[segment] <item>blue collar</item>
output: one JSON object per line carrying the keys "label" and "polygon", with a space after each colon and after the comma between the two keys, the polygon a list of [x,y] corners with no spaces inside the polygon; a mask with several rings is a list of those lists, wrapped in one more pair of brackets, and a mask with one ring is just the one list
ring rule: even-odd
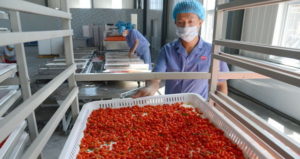
{"label": "blue collar", "polygon": [[[177,53],[179,54],[183,54],[187,55],[186,52],[186,51],[181,42],[180,38],[178,38],[175,42],[175,46],[174,44]],[[201,54],[201,53],[200,51],[196,51],[196,53],[194,50],[196,47],[200,49],[202,49],[204,44],[204,43],[203,39],[199,36],[199,40],[197,44],[193,50],[190,55],[193,54]]]}
{"label": "blue collar", "polygon": [[128,33],[126,37],[125,36],[126,39],[129,38],[130,33],[131,35],[131,30],[128,30]]}

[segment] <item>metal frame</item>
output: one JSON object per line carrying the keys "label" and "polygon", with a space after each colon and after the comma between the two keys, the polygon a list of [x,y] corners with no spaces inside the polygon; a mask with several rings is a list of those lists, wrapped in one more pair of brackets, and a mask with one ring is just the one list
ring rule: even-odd
{"label": "metal frame", "polygon": [[291,1],[289,0],[233,0],[235,1],[231,1],[231,2],[219,5],[218,5],[216,9],[220,11],[230,11],[243,9],[248,8],[256,7],[261,6],[274,4],[282,2]]}
{"label": "metal frame", "polygon": [[79,92],[78,87],[74,87],[73,89],[62,103],[58,109],[43,129],[39,135],[29,147],[25,154],[22,157],[22,159],[24,159],[37,158],[39,154],[43,149],[46,144],[52,135],[62,118],[65,114],[69,107],[76,98]]}
{"label": "metal frame", "polygon": [[254,62],[249,60],[243,59],[225,54],[221,54],[219,55],[214,55],[213,57],[219,60],[225,61],[234,65],[236,65],[255,72],[265,75],[284,82],[300,87],[300,74],[297,75],[296,73],[286,71],[275,68],[273,68],[270,66],[266,64],[263,64],[258,62]]}
{"label": "metal frame", "polygon": [[[24,1],[14,0],[4,0],[0,2],[0,9],[5,9],[9,10],[12,33],[1,33],[0,46],[14,44],[16,49],[17,63],[19,74],[19,81],[21,88],[23,99],[23,103],[6,115],[0,122],[0,141],[6,138],[17,126],[20,123],[27,118],[30,137],[33,142],[25,152],[22,158],[42,158],[41,152],[57,126],[64,116],[66,111],[71,107],[73,117],[77,116],[79,112],[78,99],[78,88],[75,79],[75,74],[76,66],[74,62],[72,38],[73,32],[70,25],[71,15],[68,6],[67,0],[63,0],[62,7],[64,11],[61,11]],[[58,37],[64,37],[65,54],[67,69],[65,70],[33,95],[31,95],[30,80],[28,72],[26,57],[23,43],[33,41],[55,38]],[[63,84],[67,79],[68,81],[70,91],[63,102],[47,124],[42,130],[40,134],[38,132],[34,112],[34,110],[50,96],[59,86]],[[21,27],[20,12],[23,12],[60,18],[63,20],[63,30],[49,31],[26,32],[22,32]],[[13,81],[17,82],[18,78]],[[1,78],[1,82],[5,80]]]}
{"label": "metal frame", "polygon": [[[268,126],[266,122],[261,119],[241,105],[236,102],[229,97],[219,92],[215,93],[217,94],[211,93],[210,95],[211,99],[213,99],[217,104],[218,109],[225,114],[229,114],[238,122],[242,124],[245,129],[247,129],[257,137],[251,136],[260,140],[260,144],[265,145],[264,147],[269,151],[272,152],[275,158],[283,158],[287,159],[288,158],[292,159],[297,157],[299,153],[299,144],[298,146],[289,139],[285,137],[285,136],[274,129]],[[276,136],[276,138],[273,137]]]}
{"label": "metal frame", "polygon": [[[89,73],[83,74],[75,74],[75,77],[76,81],[80,82],[85,81],[118,81],[123,80],[121,81],[149,80],[158,79],[162,80],[175,79],[210,79],[211,77],[211,73],[201,72],[169,72],[163,73],[157,72],[153,72],[151,73],[117,73],[111,74],[113,73],[95,73],[87,74]],[[269,77],[253,72],[247,72],[243,71],[245,72],[223,72],[218,74],[217,78],[220,79],[264,79],[269,78]]]}
{"label": "metal frame", "polygon": [[73,31],[69,30],[61,30],[59,31],[41,31],[31,32],[7,33],[1,33],[0,45],[2,46],[7,45],[19,43],[23,43],[27,42],[36,41],[42,40],[55,38],[60,37],[69,36],[73,35]]}
{"label": "metal frame", "polygon": [[65,12],[57,10],[43,6],[32,3],[26,1],[12,0],[4,0],[0,1],[0,8],[3,8],[8,10],[24,12],[29,13],[35,14],[48,16],[62,18],[67,19],[71,19],[71,15],[69,12]]}
{"label": "metal frame", "polygon": [[[266,132],[270,133],[270,135],[277,137],[272,139],[274,143],[277,139],[278,140],[286,144],[294,151],[299,153],[300,149],[299,148],[300,145],[295,145],[293,141],[285,136],[280,132],[273,128],[268,126],[268,122],[267,124],[263,119],[259,118],[252,118],[254,116],[256,116],[255,114],[244,107],[240,104],[221,92],[217,91],[214,95],[213,93],[210,94],[213,99],[220,105],[223,105],[223,108],[225,108],[230,111],[232,115],[237,114],[242,114],[244,118],[241,118],[241,116],[237,116],[238,119],[239,117],[239,121],[244,122],[247,124],[250,124],[246,122],[251,118],[253,119],[249,120],[252,121],[256,124],[252,126],[251,127],[252,129],[257,125],[263,128],[263,132],[259,132],[262,133],[259,135],[263,135],[268,136],[269,134],[266,135],[265,131]],[[282,145],[274,145],[271,146],[274,148]],[[295,155],[292,151],[290,155]],[[266,137],[261,137],[261,139],[265,138]],[[266,138],[266,140],[271,140],[267,138]]]}
{"label": "metal frame", "polygon": [[[31,95],[30,81],[28,71],[26,57],[25,53],[24,44],[22,43],[17,43],[15,47],[16,56],[17,64],[19,71],[22,95],[23,99],[28,99]],[[17,11],[9,11],[11,24],[11,28],[13,32],[22,32],[21,21],[20,17],[20,13]],[[30,134],[31,139],[33,140],[38,134],[38,130],[36,122],[35,114],[33,111],[31,114],[27,116],[28,126]]]}
{"label": "metal frame", "polygon": [[185,73],[178,72],[158,73],[132,73],[128,74],[122,73],[113,73],[115,74],[109,73],[87,74],[76,74],[76,76],[75,76],[77,81],[125,81],[137,80],[143,81],[141,80],[161,79],[209,79],[210,77],[210,73],[189,72]]}
{"label": "metal frame", "polygon": [[223,21],[223,16],[225,11],[229,11],[243,9],[252,7],[256,7],[284,2],[289,0],[236,0],[220,5],[216,4],[214,28],[214,34],[213,55],[211,69],[211,78],[210,85],[209,102],[217,107],[220,111],[229,116],[238,123],[246,130],[263,145],[266,149],[268,151],[278,158],[297,158],[300,154],[300,145],[292,141],[281,133],[270,127],[262,120],[243,106],[226,95],[216,91],[217,85],[216,81],[220,76],[218,60],[224,61],[255,72],[261,74],[262,76],[266,76],[300,87],[300,74],[298,73],[279,68],[267,63],[263,63],[258,61],[249,59],[220,52],[220,47],[228,47],[234,49],[240,49],[252,51],[259,53],[286,57],[300,59],[299,50],[287,48],[268,46],[259,44],[229,40],[223,40],[221,36]]}
{"label": "metal frame", "polygon": [[248,42],[237,41],[233,40],[216,40],[214,42],[216,45],[220,45],[231,48],[239,49],[257,52],[266,54],[271,55],[286,57],[298,59],[300,59],[300,53],[299,55],[300,50],[299,49],[295,49],[280,47],[270,46]]}

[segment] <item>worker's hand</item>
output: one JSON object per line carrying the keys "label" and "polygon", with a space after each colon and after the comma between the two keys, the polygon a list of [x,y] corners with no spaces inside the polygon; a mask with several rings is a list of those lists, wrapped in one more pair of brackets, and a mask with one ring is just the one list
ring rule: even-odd
{"label": "worker's hand", "polygon": [[133,57],[134,51],[130,50],[128,53],[128,57],[131,58]]}
{"label": "worker's hand", "polygon": [[132,96],[132,98],[136,98],[148,96],[153,96],[157,90],[158,89],[156,89],[152,87],[146,87],[142,89],[137,92],[137,93]]}

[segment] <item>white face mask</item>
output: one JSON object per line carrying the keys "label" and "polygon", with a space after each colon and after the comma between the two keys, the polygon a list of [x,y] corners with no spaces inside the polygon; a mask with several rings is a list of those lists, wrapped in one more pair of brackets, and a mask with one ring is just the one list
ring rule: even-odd
{"label": "white face mask", "polygon": [[199,28],[198,26],[195,26],[191,27],[177,27],[176,31],[176,35],[178,36],[183,40],[187,42],[192,42],[190,41],[194,40],[195,37],[199,35]]}
{"label": "white face mask", "polygon": [[127,35],[124,31],[122,34],[123,37],[126,37]]}

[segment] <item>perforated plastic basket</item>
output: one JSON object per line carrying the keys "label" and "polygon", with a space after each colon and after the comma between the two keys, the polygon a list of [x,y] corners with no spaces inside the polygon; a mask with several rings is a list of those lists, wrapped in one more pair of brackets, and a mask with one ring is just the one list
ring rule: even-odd
{"label": "perforated plastic basket", "polygon": [[194,106],[195,108],[199,108],[202,113],[203,111],[203,116],[209,119],[215,126],[224,131],[224,134],[242,150],[246,158],[250,158],[263,159],[267,158],[269,159],[274,158],[271,154],[262,148],[261,146],[227,118],[223,114],[213,107],[208,105],[203,98],[196,94],[192,94],[180,94],[160,96],[145,97],[136,99],[123,99],[100,101],[96,101],[88,103],[84,105],[68,138],[60,155],[59,159],[75,159],[79,151],[80,142],[83,136],[83,132],[86,126],[87,119],[92,111],[96,109],[103,108],[116,108],[132,106],[137,105],[142,106],[149,105],[170,104],[178,102],[183,102],[190,105]]}

